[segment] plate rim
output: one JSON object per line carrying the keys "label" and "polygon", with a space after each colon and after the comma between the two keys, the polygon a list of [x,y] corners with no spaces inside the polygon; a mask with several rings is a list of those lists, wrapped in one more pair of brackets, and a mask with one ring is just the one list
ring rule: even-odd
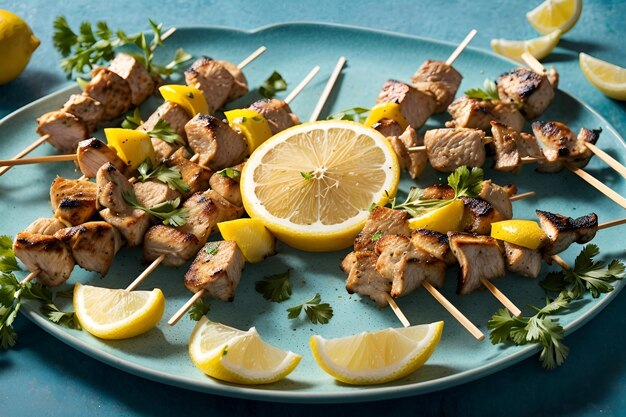
{"label": "plate rim", "polygon": [[[286,391],[274,389],[262,389],[218,382],[218,385],[207,385],[192,379],[178,375],[162,372],[121,359],[72,336],[40,315],[36,308],[27,302],[22,305],[22,313],[32,322],[45,331],[78,351],[117,369],[154,381],[196,391],[232,397],[272,402],[299,403],[344,403],[370,401],[419,395],[437,391],[456,386],[479,379],[514,365],[538,352],[541,348],[536,345],[525,345],[512,354],[476,368],[432,380],[397,386],[362,386],[358,391],[346,392],[318,392]],[[218,25],[196,25],[179,27],[176,31],[207,30],[230,31],[249,35],[282,28],[310,26],[319,26],[357,32],[366,32],[442,45],[448,47],[455,47],[456,43],[420,36],[363,26],[303,20],[305,21],[282,22],[266,25],[251,29],[244,29]],[[577,330],[592,319],[600,312],[618,295],[625,285],[620,285],[611,292],[594,301],[594,305],[582,316],[578,317],[563,327],[567,335]],[[21,113],[67,91],[77,88],[76,82],[67,81],[64,86],[33,101],[11,112],[0,120],[0,127]],[[572,99],[600,120],[619,141],[626,150],[626,141],[606,119],[591,106],[569,92],[559,89],[561,93]],[[470,46],[466,49],[489,56],[515,66],[519,63],[485,49]],[[490,343],[488,339],[482,343]],[[511,345],[501,348],[508,349]]]}

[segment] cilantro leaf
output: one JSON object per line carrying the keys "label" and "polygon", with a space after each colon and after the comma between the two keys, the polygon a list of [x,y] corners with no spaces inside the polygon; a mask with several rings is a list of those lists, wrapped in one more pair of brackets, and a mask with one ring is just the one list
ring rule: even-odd
{"label": "cilantro leaf", "polygon": [[187,221],[189,214],[189,210],[186,208],[179,208],[181,200],[178,198],[161,203],[149,208],[144,207],[138,202],[133,190],[123,193],[123,197],[126,203],[151,215],[161,220],[164,225],[168,225],[174,227],[178,227],[184,225]]}
{"label": "cilantro leaf", "polygon": [[360,107],[351,107],[353,108],[346,109],[330,115],[327,118],[327,120],[345,120],[357,122],[362,124],[367,118],[367,113],[369,113],[371,109]]}
{"label": "cilantro leaf", "polygon": [[482,189],[482,186],[484,171],[480,168],[475,167],[470,170],[467,166],[460,166],[448,177],[448,184],[455,192],[455,199],[466,196],[467,197],[475,197],[479,195]]}
{"label": "cilantro leaf", "polygon": [[219,249],[219,244],[216,242],[212,242],[208,244],[207,245],[204,249],[205,253],[209,254],[210,255],[216,255]]}
{"label": "cilantro leaf", "polygon": [[303,310],[304,310],[305,315],[312,324],[327,324],[333,315],[333,308],[327,303],[321,303],[321,297],[318,292],[315,296],[301,304],[287,309],[289,319],[294,319],[298,318]]}
{"label": "cilantro leaf", "polygon": [[139,108],[137,106],[132,112],[128,112],[125,116],[122,122],[121,127],[125,129],[133,130],[137,128],[143,124],[143,120],[142,120]]}
{"label": "cilantro leaf", "polygon": [[189,318],[194,321],[198,321],[205,315],[210,311],[210,306],[209,302],[201,298],[194,303],[190,308],[188,312]]}
{"label": "cilantro leaf", "polygon": [[265,98],[270,99],[274,97],[278,92],[285,91],[288,86],[287,82],[284,80],[280,73],[273,71],[271,75],[265,80],[259,88],[259,94]]}
{"label": "cilantro leaf", "polygon": [[11,237],[4,235],[0,236],[0,272],[9,273],[15,271],[21,270],[18,264],[15,256],[12,249],[12,241]]}
{"label": "cilantro leaf", "polygon": [[493,101],[499,100],[499,96],[496,83],[490,79],[486,79],[483,84],[483,89],[477,88],[470,89],[465,91],[465,95],[471,98],[482,100]]}
{"label": "cilantro leaf", "polygon": [[300,172],[301,176],[306,180],[310,180],[314,178],[314,171],[310,171],[308,172]]}
{"label": "cilantro leaf", "polygon": [[229,178],[235,180],[239,179],[242,173],[238,170],[233,168],[224,168],[216,173],[226,178]]}
{"label": "cilantro leaf", "polygon": [[153,128],[146,133],[152,138],[159,139],[167,143],[172,144],[177,144],[184,145],[184,142],[182,138],[179,134],[175,132],[171,125],[165,120],[159,119]]}
{"label": "cilantro leaf", "polygon": [[280,303],[290,298],[292,292],[292,288],[290,280],[290,270],[285,271],[287,272],[266,277],[259,281],[256,281],[255,286],[255,290],[262,295],[265,299]]}
{"label": "cilantro leaf", "polygon": [[168,187],[184,194],[191,190],[190,186],[183,180],[180,171],[175,167],[168,167],[164,165],[159,165],[157,168],[153,169],[151,159],[146,159],[138,168],[139,174],[138,179],[142,182],[153,179],[168,185]]}

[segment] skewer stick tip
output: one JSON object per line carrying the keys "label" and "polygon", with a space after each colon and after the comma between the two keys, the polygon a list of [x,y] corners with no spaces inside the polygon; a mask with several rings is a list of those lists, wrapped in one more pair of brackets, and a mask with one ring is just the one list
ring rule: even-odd
{"label": "skewer stick tip", "polygon": [[204,293],[204,288],[193,295],[176,313],[172,316],[168,322],[168,325],[172,326],[176,324],[180,319],[195,302],[200,298],[201,298]]}
{"label": "skewer stick tip", "polygon": [[494,285],[487,279],[483,277],[481,278],[481,282],[508,310],[516,317],[520,317],[522,314],[521,310],[507,297]]}
{"label": "skewer stick tip", "polygon": [[161,255],[156,259],[124,290],[128,291],[132,291],[159,266],[161,262],[165,259],[165,255]]}
{"label": "skewer stick tip", "polygon": [[242,69],[245,67],[257,58],[267,50],[267,47],[263,46],[261,46],[237,65],[238,69]]}
{"label": "skewer stick tip", "polygon": [[316,121],[319,117],[327,100],[330,95],[335,84],[346,62],[346,58],[342,55],[338,60],[321,96],[320,97],[310,117],[309,122]]}
{"label": "skewer stick tip", "polygon": [[388,303],[398,319],[400,320],[404,327],[410,327],[410,323],[393,298],[387,293],[385,293],[385,296]]}
{"label": "skewer stick tip", "polygon": [[449,57],[446,61],[446,64],[451,66],[458,57],[469,44],[477,33],[477,29],[472,29],[464,39],[457,47]]}
{"label": "skewer stick tip", "polygon": [[315,66],[285,99],[285,103],[290,104],[318,73],[320,69],[320,66]]}
{"label": "skewer stick tip", "polygon": [[523,60],[528,66],[531,69],[535,72],[541,74],[546,72],[546,68],[531,54],[528,52],[524,52],[521,56]]}

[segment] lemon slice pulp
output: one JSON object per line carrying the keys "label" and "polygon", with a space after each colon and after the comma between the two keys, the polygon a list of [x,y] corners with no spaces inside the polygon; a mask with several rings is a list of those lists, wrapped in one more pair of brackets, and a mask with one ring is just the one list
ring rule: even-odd
{"label": "lemon slice pulp", "polygon": [[549,55],[559,42],[561,34],[561,30],[557,29],[547,35],[528,40],[516,40],[494,39],[491,42],[491,46],[493,51],[499,54],[517,61],[523,63],[521,56],[524,52],[528,52],[539,60]]}
{"label": "lemon slice pulp", "polygon": [[133,337],[146,332],[157,325],[163,314],[165,306],[165,299],[160,289],[155,289],[151,291],[128,291],[121,289],[110,289],[84,285],[77,283],[74,289],[73,302],[76,316],[83,328],[94,336],[105,339],[123,339]]}
{"label": "lemon slice pulp", "polygon": [[626,69],[610,63],[598,59],[584,53],[579,53],[579,63],[582,71],[585,76],[592,84],[606,95],[617,100],[626,100]]}
{"label": "lemon slice pulp", "polygon": [[219,323],[211,322],[204,315],[194,328],[190,339],[189,350],[190,356],[194,364],[207,375],[224,381],[243,384],[263,384],[275,382],[285,377],[292,372],[301,360],[301,356],[291,352],[281,350],[264,342],[260,337],[255,328],[245,331],[237,329]]}
{"label": "lemon slice pulp", "polygon": [[528,22],[542,35],[546,35],[559,28],[563,34],[571,30],[578,20],[581,14],[582,8],[582,0],[547,0],[526,14]]}
{"label": "lemon slice pulp", "polygon": [[314,358],[321,368],[339,381],[350,384],[361,385],[377,384],[392,381],[403,377],[413,372],[424,364],[434,351],[441,337],[443,329],[443,321],[433,323],[402,328],[391,328],[373,332],[365,332],[351,336],[333,339],[325,339],[319,335],[311,336],[310,343]]}

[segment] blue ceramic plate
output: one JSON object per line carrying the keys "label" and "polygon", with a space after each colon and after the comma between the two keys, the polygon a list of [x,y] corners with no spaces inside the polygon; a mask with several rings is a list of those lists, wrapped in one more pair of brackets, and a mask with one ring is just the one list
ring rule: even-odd
{"label": "blue ceramic plate", "polygon": [[[124,341],[101,341],[84,332],[64,329],[49,322],[39,314],[34,305],[27,304],[23,312],[40,327],[75,348],[99,360],[142,377],[195,390],[228,396],[290,402],[352,402],[406,396],[443,389],[496,372],[538,352],[536,347],[493,346],[488,340],[477,342],[422,288],[397,301],[413,324],[445,320],[445,331],[437,350],[424,367],[404,379],[380,386],[356,387],[338,383],[318,368],[310,353],[308,341],[312,334],[335,337],[401,325],[389,309],[380,310],[368,299],[345,293],[345,278],[337,266],[347,251],[322,254],[304,253],[279,244],[278,255],[260,264],[246,266],[234,303],[211,302],[210,319],[243,329],[255,326],[268,343],[303,354],[303,361],[288,379],[267,386],[249,387],[227,384],[205,376],[193,366],[187,354],[188,338],[195,323],[185,317],[173,328],[164,322],[145,335]],[[275,69],[281,73],[292,88],[316,64],[323,69],[311,85],[293,102],[292,109],[306,121],[338,57],[344,54],[349,61],[321,117],[352,106],[371,107],[383,82],[389,78],[408,80],[425,58],[445,60],[455,45],[414,37],[347,27],[313,24],[285,24],[248,32],[219,28],[180,28],[167,43],[168,54],[181,46],[196,56],[207,55],[238,62],[262,44],[269,50],[244,70],[253,90]],[[534,219],[534,208],[578,216],[594,210],[602,222],[623,216],[623,210],[570,172],[553,175],[536,173],[527,165],[518,176],[493,172],[487,166],[485,175],[499,183],[516,183],[521,192],[536,191],[537,197],[514,203],[515,217]],[[37,217],[50,216],[49,186],[56,175],[72,178],[81,176],[70,162],[14,168],[0,178],[0,232],[13,236]],[[77,87],[70,87],[28,105],[0,122],[0,156],[9,157],[37,138],[35,118],[60,106]],[[576,131],[583,126],[603,129],[599,145],[612,155],[624,155],[624,142],[599,114],[568,94],[560,91],[544,118],[565,121]],[[122,249],[105,279],[76,267],[68,284],[77,282],[122,289],[142,271],[141,250]],[[516,64],[482,51],[467,49],[453,65],[465,76],[460,91],[481,85],[485,77],[494,78]],[[461,297],[455,294],[456,268],[451,268],[443,293],[486,333],[487,320],[501,307],[487,291]],[[165,317],[169,317],[191,296],[181,282],[187,266],[176,269],[160,266],[140,288],[161,287],[167,299]],[[335,315],[327,326],[288,320],[286,309],[318,293],[333,306]],[[497,286],[519,306],[543,303],[543,292],[536,281],[512,275],[497,281]],[[293,296],[281,304],[268,302],[254,291],[254,283],[262,277],[292,270]],[[615,297],[624,284],[620,283],[614,292],[599,299],[582,301],[578,310],[561,318],[569,333],[588,321]],[[594,157],[587,169],[622,195],[626,193],[624,180]],[[618,228],[601,231],[595,240],[607,258],[621,255],[614,244],[624,232]],[[417,184],[423,186],[446,180],[444,176],[428,168]],[[145,118],[159,103],[155,98],[140,108]],[[258,97],[251,93],[229,107],[245,106]],[[445,114],[430,119],[427,128],[444,125]],[[562,256],[571,263],[579,250],[576,244]],[[47,144],[34,152],[37,156],[55,153]],[[415,182],[403,177],[400,189],[406,191]],[[102,130],[94,134],[103,139]]]}

